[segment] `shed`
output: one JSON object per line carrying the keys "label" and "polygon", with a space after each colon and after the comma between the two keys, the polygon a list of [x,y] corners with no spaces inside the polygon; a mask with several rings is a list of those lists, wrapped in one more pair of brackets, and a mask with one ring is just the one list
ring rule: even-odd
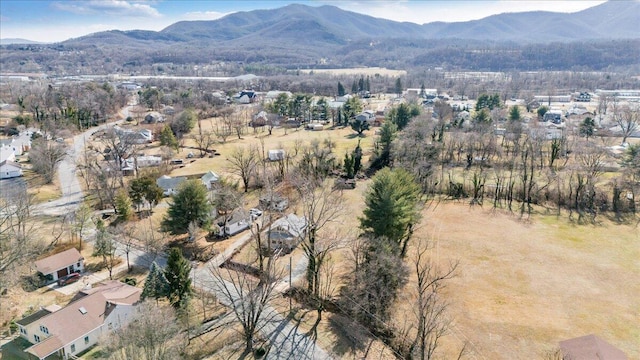
{"label": "shed", "polygon": [[284,160],[285,156],[285,150],[283,149],[275,149],[273,150],[268,150],[268,159],[271,161],[279,161]]}
{"label": "shed", "polygon": [[580,360],[627,360],[628,358],[624,352],[594,334],[584,336],[558,342],[565,359]]}
{"label": "shed", "polygon": [[72,248],[65,251],[58,253],[35,262],[35,267],[37,271],[43,275],[48,283],[57,281],[58,279],[71,273],[78,272],[80,273],[84,271],[84,265],[83,263],[84,259],[78,250],[74,248]]}

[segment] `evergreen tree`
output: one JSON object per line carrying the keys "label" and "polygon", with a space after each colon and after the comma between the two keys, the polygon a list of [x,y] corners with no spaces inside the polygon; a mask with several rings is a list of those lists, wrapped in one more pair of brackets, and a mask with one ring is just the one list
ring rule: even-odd
{"label": "evergreen tree", "polygon": [[176,150],[178,149],[179,145],[179,143],[169,125],[165,125],[161,131],[159,136],[160,138],[160,143],[161,145],[170,147]]}
{"label": "evergreen tree", "polygon": [[362,154],[362,150],[360,146],[360,139],[357,146],[354,150],[352,154],[354,176],[358,173],[361,168]]}
{"label": "evergreen tree", "polygon": [[138,209],[146,199],[152,209],[162,198],[164,192],[150,176],[144,176],[139,178],[132,180],[129,187],[129,196],[134,204]]}
{"label": "evergreen tree", "polygon": [[394,90],[398,97],[400,97],[401,96],[403,91],[403,87],[402,83],[401,78],[397,78],[395,84]]}
{"label": "evergreen tree", "polygon": [[167,267],[165,268],[164,275],[167,281],[167,289],[169,302],[175,309],[185,308],[192,293],[190,273],[191,266],[188,260],[182,255],[182,251],[176,247],[172,247],[167,260]]}
{"label": "evergreen tree", "polygon": [[345,176],[349,179],[355,178],[354,177],[354,160],[352,156],[351,157],[349,153],[345,153],[345,159],[344,157],[343,167],[345,174]]}
{"label": "evergreen tree", "polygon": [[341,82],[338,82],[338,87],[337,92],[338,96],[344,96],[345,94],[345,89]]}
{"label": "evergreen tree", "polygon": [[510,110],[509,116],[509,120],[512,121],[519,121],[521,120],[521,116],[520,111],[518,106],[512,106]]}
{"label": "evergreen tree", "polygon": [[181,234],[187,232],[190,223],[194,222],[201,228],[208,228],[210,221],[211,206],[208,200],[207,191],[203,184],[197,180],[188,180],[180,188],[177,194],[173,195],[166,215],[162,222],[162,230],[170,232],[172,234]]}
{"label": "evergreen tree", "polygon": [[401,168],[394,169],[384,168],[374,176],[365,196],[365,208],[360,219],[360,227],[369,238],[384,238],[389,240],[391,244],[395,244],[394,254],[405,255],[408,242],[412,234],[413,227],[419,221],[420,215],[418,205],[420,198],[420,189],[412,174]]}
{"label": "evergreen tree", "polygon": [[549,109],[548,107],[544,106],[540,106],[537,110],[537,114],[540,120],[544,118],[544,116]]}
{"label": "evergreen tree", "polygon": [[365,90],[370,92],[371,91],[370,86],[370,79],[368,75],[367,78],[366,78],[364,86],[365,86]]}
{"label": "evergreen tree", "polygon": [[364,120],[360,120],[356,118],[354,118],[350,123],[352,130],[354,130],[360,137],[364,131],[369,130],[369,125],[368,121]]}
{"label": "evergreen tree", "polygon": [[127,221],[131,218],[132,214],[132,202],[128,195],[126,191],[121,189],[117,191],[115,198],[115,206],[118,219],[122,221]]}
{"label": "evergreen tree", "polygon": [[352,93],[353,94],[357,94],[358,90],[358,85],[355,79],[352,84],[352,89],[351,87]]}
{"label": "evergreen tree", "polygon": [[595,134],[596,128],[595,120],[590,117],[586,117],[581,123],[579,127],[579,132],[580,136],[586,137],[587,140],[592,136]]}
{"label": "evergreen tree", "polygon": [[150,270],[145,282],[141,296],[142,299],[151,298],[157,299],[168,296],[168,282],[162,270],[158,266],[155,261],[151,264]]}

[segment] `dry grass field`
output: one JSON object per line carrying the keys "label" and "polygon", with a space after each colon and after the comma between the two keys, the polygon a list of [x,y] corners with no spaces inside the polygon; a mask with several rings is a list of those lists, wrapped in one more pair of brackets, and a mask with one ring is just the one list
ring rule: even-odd
{"label": "dry grass field", "polygon": [[640,329],[638,320],[640,316],[640,229],[635,225],[618,225],[605,220],[596,225],[573,225],[566,216],[535,216],[528,221],[521,221],[518,217],[460,203],[448,203],[432,207],[424,212],[424,223],[417,236],[432,240],[432,257],[437,264],[445,265],[451,260],[460,260],[458,276],[451,281],[447,292],[451,305],[449,312],[454,325],[453,338],[459,344],[463,340],[468,341],[473,359],[523,359],[542,358],[545,352],[557,348],[558,341],[589,334],[596,334],[625,351],[631,359],[640,358]]}

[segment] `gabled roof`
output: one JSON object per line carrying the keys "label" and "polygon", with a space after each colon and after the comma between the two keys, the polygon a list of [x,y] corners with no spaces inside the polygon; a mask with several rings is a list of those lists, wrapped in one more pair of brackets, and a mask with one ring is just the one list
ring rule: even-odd
{"label": "gabled roof", "polygon": [[574,360],[627,360],[628,358],[624,352],[610,344],[594,334],[584,336],[562,341],[560,341],[560,347],[565,357]]}
{"label": "gabled roof", "polygon": [[22,165],[18,163],[11,161],[7,159],[4,159],[6,160],[0,162],[0,167],[3,166],[12,166],[19,169],[22,169]]}
{"label": "gabled roof", "polygon": [[219,176],[215,173],[212,171],[210,171],[206,173],[201,177],[202,182],[207,183],[215,182],[219,180]]}
{"label": "gabled roof", "polygon": [[307,222],[306,217],[303,216],[299,217],[294,214],[288,214],[288,215],[275,221],[274,222],[269,229],[270,231],[277,230],[282,230],[287,232],[291,235],[295,237],[299,237],[303,235],[305,230],[307,226]]}
{"label": "gabled roof", "polygon": [[35,263],[36,270],[41,273],[46,275],[76,263],[79,261],[84,259],[77,249],[72,248],[67,250],[40,260],[37,260]]}
{"label": "gabled roof", "polygon": [[166,190],[175,189],[183,182],[187,180],[186,176],[181,176],[173,178],[169,176],[165,175],[163,176],[162,176],[156,180],[157,185],[166,191]]}
{"label": "gabled roof", "polygon": [[88,294],[69,304],[63,308],[39,319],[37,323],[47,328],[51,336],[25,350],[27,352],[41,358],[48,356],[66,345],[84,336],[102,325],[104,321],[114,306],[121,304],[132,305],[140,300],[141,289],[116,281],[108,281],[95,288],[83,292]]}

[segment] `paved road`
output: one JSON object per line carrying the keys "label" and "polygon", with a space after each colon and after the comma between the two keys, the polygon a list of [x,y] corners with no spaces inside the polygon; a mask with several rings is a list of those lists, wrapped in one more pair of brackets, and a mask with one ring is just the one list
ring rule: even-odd
{"label": "paved road", "polygon": [[63,215],[74,212],[82,202],[84,195],[77,172],[76,164],[80,161],[82,154],[85,149],[85,143],[91,139],[91,135],[97,131],[103,130],[122,122],[128,115],[130,110],[133,105],[129,105],[122,109],[119,120],[101,125],[90,129],[73,137],[73,145],[68,150],[67,155],[59,165],[58,172],[62,195],[59,199],[40,204],[35,209],[34,214],[41,214],[55,216]]}

